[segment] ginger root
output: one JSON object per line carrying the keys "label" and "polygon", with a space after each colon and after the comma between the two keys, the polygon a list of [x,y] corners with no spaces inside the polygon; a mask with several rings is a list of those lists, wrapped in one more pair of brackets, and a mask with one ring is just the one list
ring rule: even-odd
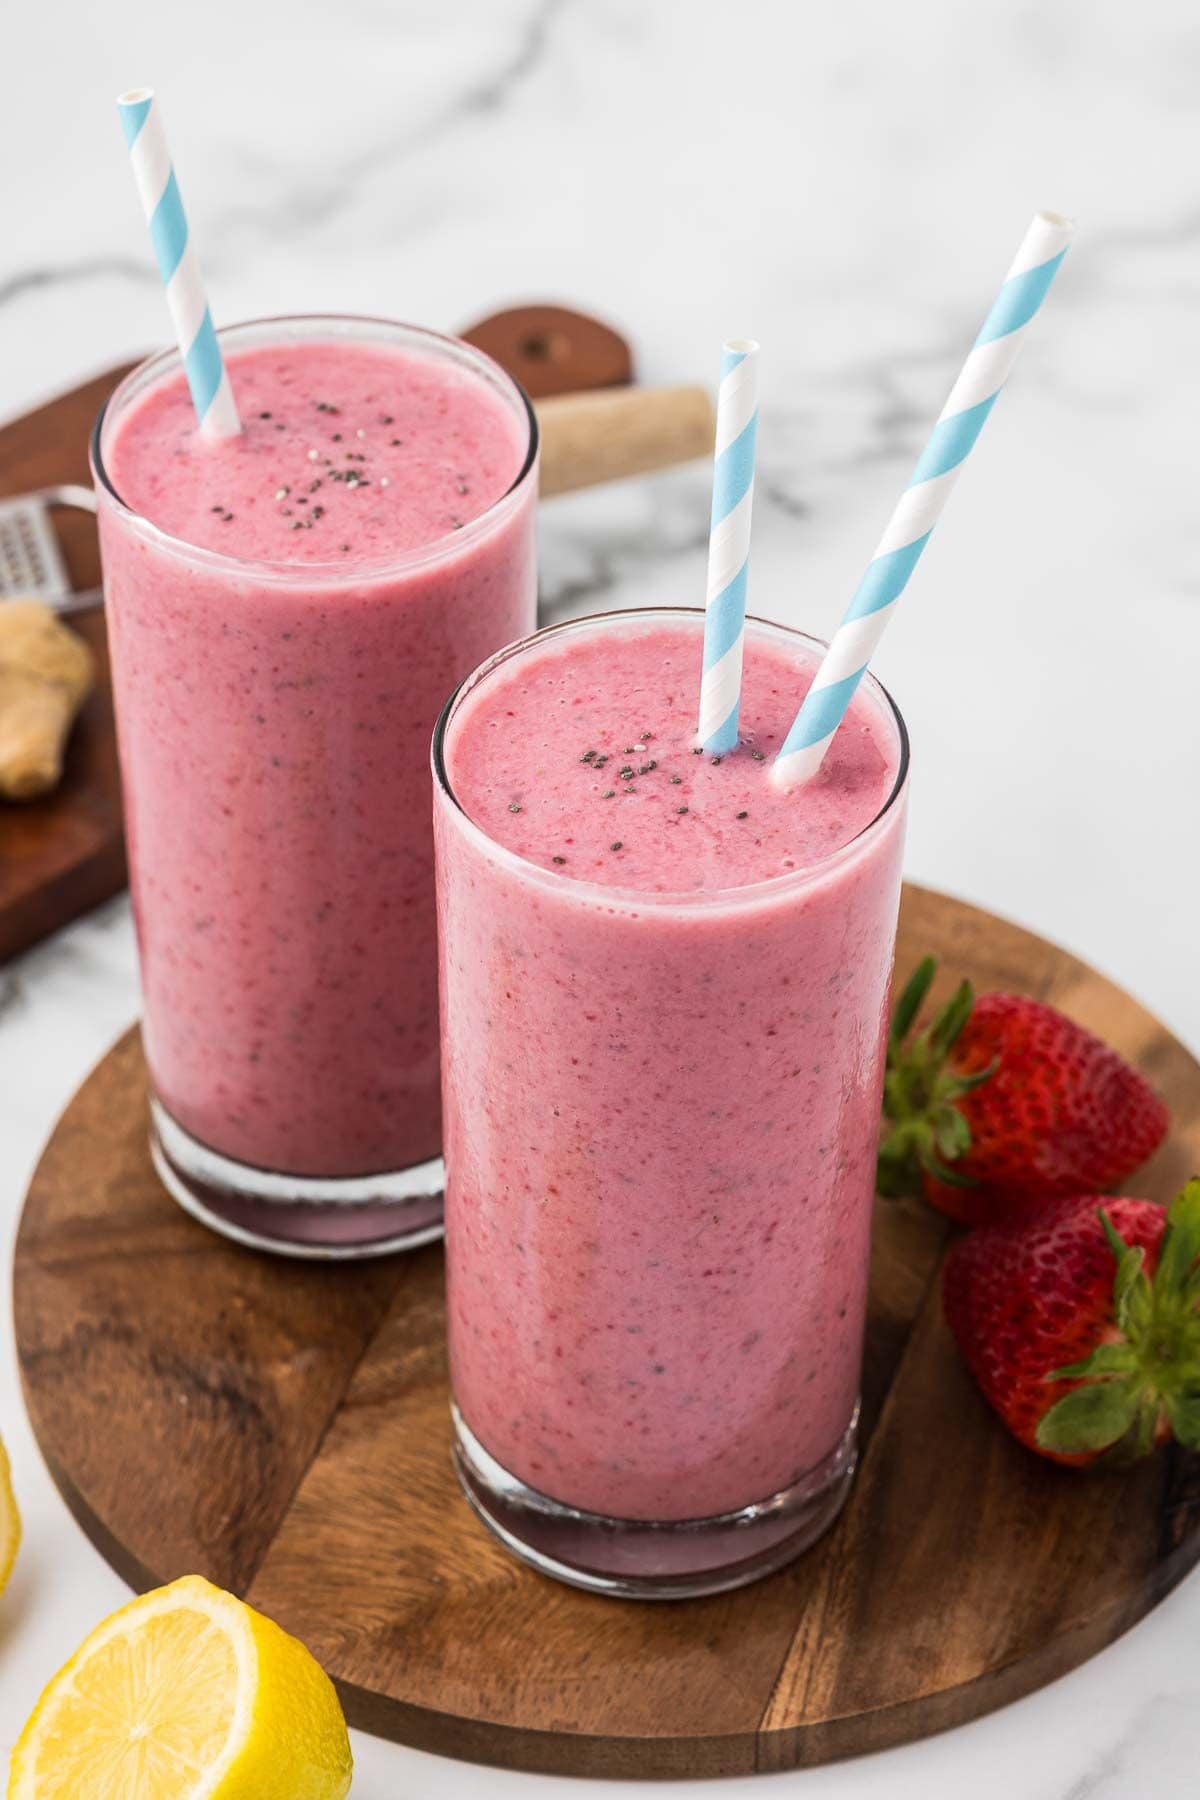
{"label": "ginger root", "polygon": [[51,609],[34,600],[0,601],[0,796],[12,800],[29,800],[50,791],[60,779],[66,742],[72,725],[93,683],[93,659],[87,644],[61,622]]}

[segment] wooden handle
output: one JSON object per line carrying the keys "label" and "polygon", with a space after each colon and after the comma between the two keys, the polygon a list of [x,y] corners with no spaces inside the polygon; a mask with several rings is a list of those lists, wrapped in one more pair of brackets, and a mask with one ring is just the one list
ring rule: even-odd
{"label": "wooden handle", "polygon": [[490,316],[459,334],[498,362],[535,399],[630,384],[635,379],[630,345],[614,329],[593,317],[556,305],[536,303],[519,306]]}
{"label": "wooden handle", "polygon": [[650,389],[637,387],[551,397],[536,404],[541,433],[541,494],[547,496],[655,470],[712,453],[716,424],[708,392],[698,387]]}

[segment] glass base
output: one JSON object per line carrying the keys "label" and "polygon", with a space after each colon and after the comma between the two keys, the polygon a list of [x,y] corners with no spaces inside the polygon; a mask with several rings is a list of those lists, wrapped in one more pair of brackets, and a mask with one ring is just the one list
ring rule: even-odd
{"label": "glass base", "polygon": [[477,1515],[516,1556],[536,1569],[575,1587],[619,1597],[656,1600],[696,1598],[743,1586],[784,1566],[813,1544],[831,1526],[841,1509],[853,1477],[857,1455],[858,1407],[843,1437],[827,1457],[787,1489],[738,1511],[695,1520],[658,1523],[611,1518],[568,1507],[531,1488],[507,1472],[483,1447],[452,1404],[455,1468],[467,1498]]}
{"label": "glass base", "polygon": [[403,1170],[353,1178],[304,1177],[264,1171],[214,1152],[187,1133],[152,1095],[150,1147],[155,1168],[171,1196],[199,1222],[243,1245],[295,1257],[328,1260],[349,1260],[382,1255],[423,1245],[442,1236],[444,1165],[440,1157]]}

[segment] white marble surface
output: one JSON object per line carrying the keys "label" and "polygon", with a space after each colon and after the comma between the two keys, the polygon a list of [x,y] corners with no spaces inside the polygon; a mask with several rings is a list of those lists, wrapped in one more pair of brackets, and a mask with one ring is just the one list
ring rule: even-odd
{"label": "white marble surface", "polygon": [[[219,318],[289,310],[371,310],[451,327],[520,297],[560,298],[609,315],[632,335],[646,380],[711,379],[722,335],[749,332],[763,340],[764,398],[752,605],[820,631],[833,626],[1030,213],[1041,204],[1078,213],[1081,235],[877,661],[911,721],[916,756],[909,871],[1063,940],[1132,989],[1197,1046],[1200,1006],[1192,949],[1200,864],[1193,798],[1200,744],[1193,692],[1200,651],[1200,531],[1192,493],[1200,227],[1195,93],[1200,74],[1200,20],[1185,0],[1132,8],[1115,0],[845,0],[833,7],[694,0],[280,0],[212,0],[202,9],[116,0],[108,4],[7,8],[0,141],[7,177],[0,250],[0,414],[11,414],[164,336],[164,314],[111,103],[125,85],[157,84]],[[812,1800],[1136,1800],[1194,1795],[1200,1734],[1200,1582],[1193,1580],[1119,1644],[1053,1688],[975,1725],[915,1747],[828,1769],[723,1785],[727,1794],[801,1792]],[[0,1213],[10,1236],[33,1159],[61,1103],[137,1006],[128,912],[118,902],[0,973]],[[700,596],[708,484],[702,467],[545,507],[543,596],[555,611]],[[124,1589],[71,1523],[38,1458],[19,1400],[9,1333],[0,1362],[0,1427],[11,1444],[29,1537],[0,1619],[0,1749],[10,1743],[43,1680]],[[471,1769],[359,1737],[355,1798],[552,1794],[578,1785]]]}

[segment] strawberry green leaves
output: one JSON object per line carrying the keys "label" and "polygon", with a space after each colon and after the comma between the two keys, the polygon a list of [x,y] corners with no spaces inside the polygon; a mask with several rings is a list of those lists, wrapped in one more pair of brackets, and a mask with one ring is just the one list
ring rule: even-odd
{"label": "strawberry green leaves", "polygon": [[1200,1178],[1192,1178],[1168,1210],[1167,1224],[1159,1256],[1156,1288],[1165,1294],[1171,1294],[1181,1306],[1194,1310],[1200,1300]]}
{"label": "strawberry green leaves", "polygon": [[1125,1436],[1133,1426],[1138,1410],[1137,1395],[1128,1380],[1118,1383],[1080,1386],[1052,1408],[1038,1426],[1037,1441],[1042,1448],[1070,1455],[1109,1448]]}
{"label": "strawberry green leaves", "polygon": [[936,959],[927,956],[916,968],[896,1002],[888,1040],[883,1110],[891,1126],[882,1139],[878,1157],[877,1184],[879,1193],[894,1198],[920,1194],[922,1172],[950,1186],[974,1186],[974,1179],[951,1167],[969,1152],[972,1142],[970,1123],[954,1102],[989,1078],[995,1065],[964,1075],[947,1066],[947,1059],[969,1018],[975,1000],[971,984],[964,980],[945,1006],[910,1044],[906,1042],[936,974]]}
{"label": "strawberry green leaves", "polygon": [[926,956],[917,966],[902,992],[895,1006],[889,1034],[889,1050],[900,1048],[914,1023],[934,978],[937,966],[935,957]]}
{"label": "strawberry green leaves", "polygon": [[1191,1180],[1170,1206],[1153,1281],[1146,1274],[1144,1249],[1126,1244],[1103,1207],[1096,1211],[1115,1261],[1112,1300],[1114,1339],[1099,1343],[1089,1356],[1047,1374],[1046,1382],[1076,1381],[1080,1383],[1048,1410],[1037,1426],[1037,1444],[1045,1450],[1068,1455],[1119,1449],[1124,1454],[1145,1455],[1167,1431],[1188,1448],[1200,1448],[1200,1179]]}

